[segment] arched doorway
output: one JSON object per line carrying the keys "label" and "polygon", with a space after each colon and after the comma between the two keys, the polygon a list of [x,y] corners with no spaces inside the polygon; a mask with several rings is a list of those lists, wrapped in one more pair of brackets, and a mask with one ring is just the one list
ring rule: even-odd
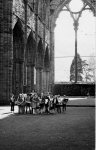
{"label": "arched doorway", "polygon": [[12,87],[13,85],[12,89],[13,93],[17,96],[18,94],[23,92],[23,61],[24,45],[24,41],[23,36],[22,25],[20,21],[21,20],[18,20],[13,30],[13,65],[12,80]]}

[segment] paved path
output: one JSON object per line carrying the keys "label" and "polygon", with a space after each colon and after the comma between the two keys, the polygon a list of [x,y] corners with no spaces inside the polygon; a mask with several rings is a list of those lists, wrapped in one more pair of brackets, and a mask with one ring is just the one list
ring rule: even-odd
{"label": "paved path", "polygon": [[[0,119],[6,118],[7,117],[13,114],[10,109],[10,106],[0,106]],[[15,110],[14,113],[18,113],[18,108],[19,107],[15,106]]]}
{"label": "paved path", "polygon": [[95,107],[68,107],[66,112],[65,113],[57,114],[58,113],[47,115],[30,115],[32,114],[24,115],[20,115],[16,112],[18,111],[17,107],[15,108],[15,112],[14,114],[10,113],[10,107],[0,107],[0,112],[1,116],[2,116],[6,115],[0,120],[0,150],[51,150],[95,150]]}

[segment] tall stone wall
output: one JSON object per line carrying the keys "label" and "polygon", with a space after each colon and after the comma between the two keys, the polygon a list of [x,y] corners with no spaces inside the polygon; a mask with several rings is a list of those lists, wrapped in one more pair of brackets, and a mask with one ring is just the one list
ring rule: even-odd
{"label": "tall stone wall", "polygon": [[[12,86],[13,80],[13,75],[14,61],[13,57],[14,53],[13,38],[14,40],[13,33],[14,29],[18,21],[19,23],[19,27],[21,31],[21,35],[24,39],[23,43],[21,44],[24,44],[24,49],[28,50],[27,49],[27,41],[30,34],[32,31],[32,37],[34,40],[35,46],[32,46],[32,49],[34,49],[36,54],[37,54],[37,49],[40,38],[42,39],[42,41],[44,52],[44,56],[45,54],[45,49],[46,45],[48,45],[50,50],[50,0],[42,0],[42,4],[40,0],[34,0],[34,4],[32,0],[28,0],[27,7],[27,18],[25,18],[26,14],[24,0],[0,0],[0,105],[3,104],[9,104],[10,95],[13,91],[13,84]],[[29,89],[28,87],[28,92],[30,92],[34,87],[33,85],[31,86],[32,83],[35,82],[35,88],[37,90],[39,89],[40,93],[44,89],[43,84],[43,80],[47,80],[45,79],[48,78],[48,74],[44,72],[42,67],[42,71],[40,68],[36,68],[36,63],[30,63],[26,64],[27,69],[26,72],[29,75],[25,78],[29,81],[25,82],[28,83]],[[28,55],[26,55],[26,60],[28,61],[30,58],[31,53]],[[21,61],[21,59],[15,60],[20,63],[24,61],[23,57]],[[20,78],[17,71],[15,72],[19,79]],[[46,87],[45,92],[47,88],[47,92],[48,90],[48,86],[44,85]],[[45,84],[48,84],[48,82],[44,81]],[[25,42],[25,36],[27,37]],[[33,72],[35,68],[36,72]],[[37,13],[36,9],[38,9]],[[33,80],[37,80],[37,82],[35,81]],[[27,33],[24,32],[27,31]],[[37,24],[37,29],[36,27]],[[37,78],[36,76],[37,73]]]}
{"label": "tall stone wall", "polygon": [[0,0],[0,104],[8,104],[9,102],[10,93],[12,92],[12,69],[13,55],[12,48],[13,50],[13,46],[12,42],[13,44],[12,27],[12,0]]}

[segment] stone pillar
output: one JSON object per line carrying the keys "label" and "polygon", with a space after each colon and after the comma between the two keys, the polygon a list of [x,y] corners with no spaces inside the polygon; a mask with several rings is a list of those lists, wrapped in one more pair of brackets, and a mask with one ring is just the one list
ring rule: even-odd
{"label": "stone pillar", "polygon": [[50,34],[50,75],[49,88],[50,92],[54,91],[53,90],[54,82],[54,29],[51,29]]}
{"label": "stone pillar", "polygon": [[29,63],[27,66],[27,92],[30,93],[31,91],[31,65]]}
{"label": "stone pillar", "polygon": [[39,68],[37,68],[36,71],[36,92],[39,94],[41,94],[42,90],[42,81],[43,73],[43,69]]}
{"label": "stone pillar", "polygon": [[38,0],[36,0],[35,5],[35,32],[36,46],[36,57],[35,61],[36,73],[36,92],[40,91],[38,90],[39,84],[38,80],[40,79],[38,79],[39,75],[39,68],[38,70],[36,66],[37,64],[37,51],[38,47],[37,49],[38,45]]}
{"label": "stone pillar", "polygon": [[35,90],[35,89],[34,76],[35,76],[34,67],[34,65],[31,65],[31,91]]}
{"label": "stone pillar", "polygon": [[49,92],[49,71],[46,71],[46,92]]}
{"label": "stone pillar", "polygon": [[44,91],[41,92],[46,93],[46,73],[44,68],[43,73],[43,86],[42,90]]}
{"label": "stone pillar", "polygon": [[[26,62],[26,50],[27,50],[27,5],[28,5],[28,0],[24,0],[24,5],[25,5],[25,35],[24,35],[24,64],[23,64],[24,65],[23,68],[24,70],[23,70],[23,86],[24,86],[24,89],[23,92],[26,92],[27,89],[26,89],[27,88],[27,62]],[[26,89],[26,90],[25,89]]]}
{"label": "stone pillar", "polygon": [[33,91],[34,89],[35,91],[34,82],[34,65],[28,64],[27,67],[27,92],[29,92],[29,93]]}
{"label": "stone pillar", "polygon": [[44,93],[48,93],[50,91],[49,88],[49,71],[44,71],[43,74],[44,75],[43,78],[43,91]]}
{"label": "stone pillar", "polygon": [[12,68],[13,62],[12,64],[13,60],[13,46],[12,42],[13,44],[12,22],[12,5],[13,1],[11,0],[0,0],[0,104],[9,104],[10,93],[12,93]]}

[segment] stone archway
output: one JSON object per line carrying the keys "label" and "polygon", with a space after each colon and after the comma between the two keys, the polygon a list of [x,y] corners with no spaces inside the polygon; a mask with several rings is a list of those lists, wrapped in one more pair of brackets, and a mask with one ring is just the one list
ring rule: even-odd
{"label": "stone archway", "polygon": [[35,61],[36,55],[36,49],[35,51],[36,47],[36,43],[33,37],[33,33],[31,32],[28,38],[27,43],[27,55],[26,53],[27,57],[27,92],[32,92],[32,90],[35,90],[35,71],[34,73],[35,69],[35,63],[36,59]]}
{"label": "stone archway", "polygon": [[[50,52],[51,52],[50,56],[51,60],[49,61],[51,62],[50,69],[51,67],[50,80],[51,80],[50,83],[53,84],[54,82],[54,73],[55,75],[54,70],[54,63],[55,65],[54,60],[54,50],[55,52],[54,47],[54,30],[56,25],[56,21],[60,12],[62,11],[63,7],[71,1],[72,0],[62,0],[58,1],[54,0],[51,0],[50,3],[50,30],[51,28],[50,33]],[[96,4],[95,6],[96,2],[95,1],[87,0],[82,0],[86,6],[88,6],[93,13],[95,17],[96,15]]]}
{"label": "stone archway", "polygon": [[[51,24],[51,28],[54,28],[55,26],[56,19],[57,19],[59,14],[64,6],[72,1],[73,0],[62,0],[58,1],[54,0],[51,0],[50,3],[50,10]],[[93,0],[94,1],[90,0],[81,0],[88,5],[91,9],[92,13],[93,11],[94,16],[96,16],[96,2]]]}
{"label": "stone archway", "polygon": [[23,61],[24,45],[24,41],[23,36],[22,25],[20,21],[18,20],[13,30],[13,66],[12,79],[12,83],[13,87],[12,88],[13,93],[17,96],[19,93],[23,92]]}

